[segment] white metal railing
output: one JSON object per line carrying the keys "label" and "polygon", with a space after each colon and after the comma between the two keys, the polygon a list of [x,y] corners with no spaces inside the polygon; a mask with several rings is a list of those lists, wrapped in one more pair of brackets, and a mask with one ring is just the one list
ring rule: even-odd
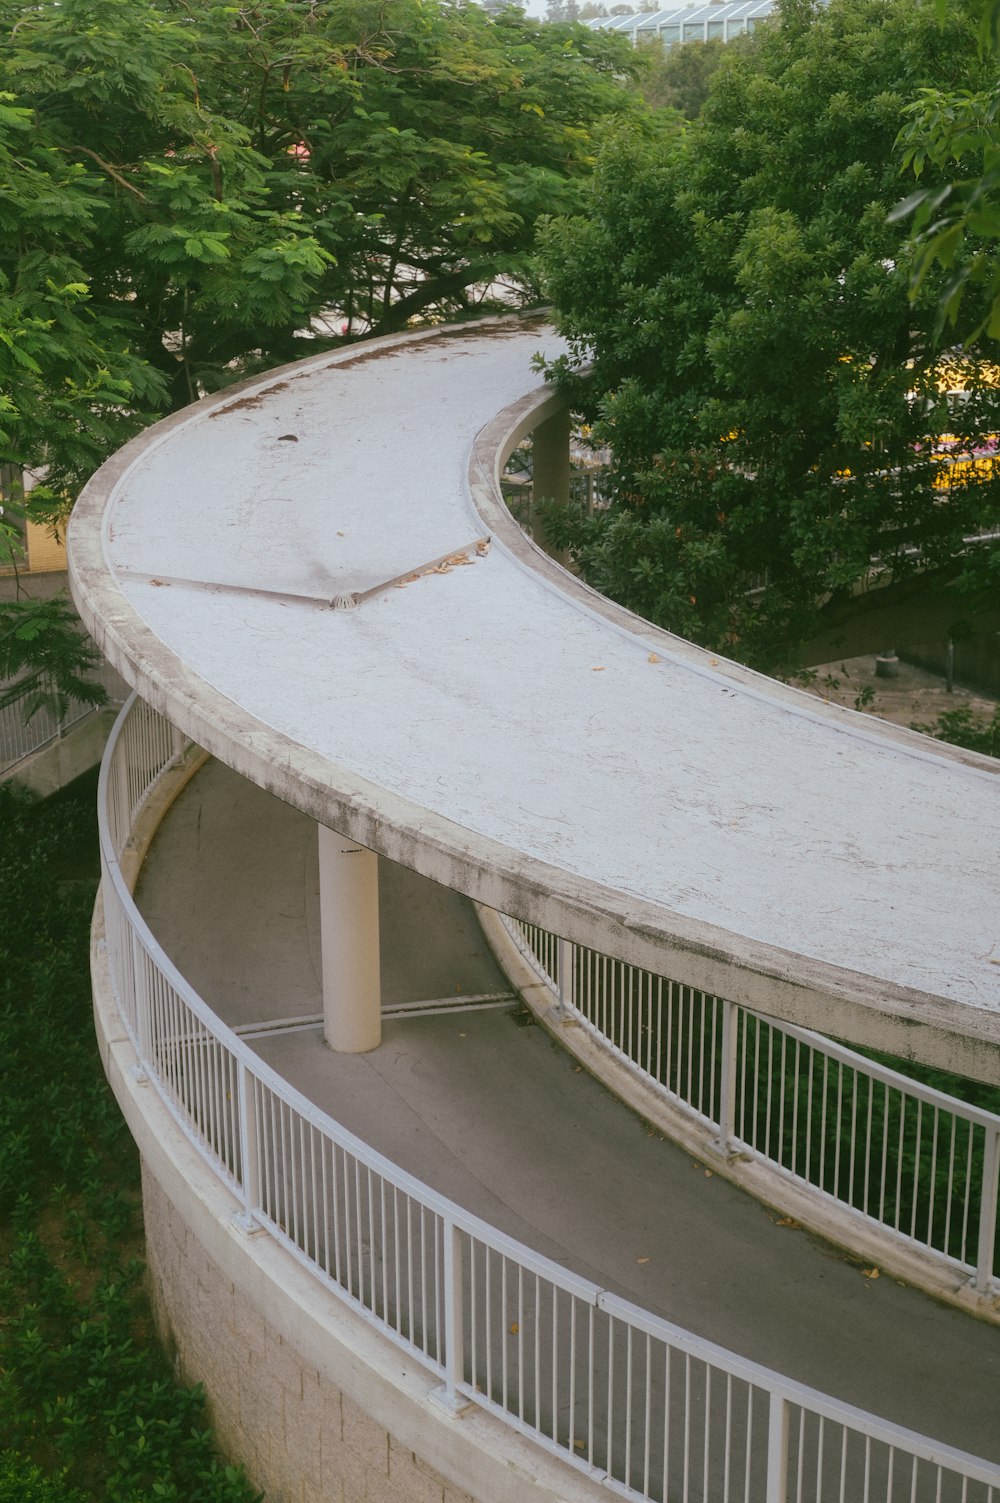
{"label": "white metal railing", "polygon": [[440,1398],[453,1409],[476,1403],[622,1497],[668,1503],[882,1503],[890,1497],[925,1503],[1000,1503],[1000,1469],[829,1398],[714,1346],[602,1289],[513,1240],[433,1191],[368,1147],[283,1080],[213,1014],[169,961],[136,908],[118,864],[146,795],[183,753],[173,729],[133,698],[115,725],[102,768],[99,805],[108,960],[114,995],[145,1075],[202,1157],[237,1197],[242,1223],[263,1228],[334,1292],[441,1378]]}
{"label": "white metal railing", "polygon": [[[50,743],[61,738],[68,730],[101,708],[75,699],[70,701],[66,715],[60,719],[46,706],[40,707],[26,723],[24,717],[24,703],[28,696],[27,692],[18,699],[0,708],[0,775]],[[113,703],[121,704],[127,692],[122,680],[110,665],[105,664],[86,676],[92,681],[102,685]]]}
{"label": "white metal railing", "polygon": [[813,1032],[767,1018],[738,1005],[562,940],[529,923],[503,918],[507,931],[554,999],[667,1098],[705,1125],[722,1153],[738,1152],[756,1158],[854,1216],[894,1234],[911,1248],[967,1275],[979,1292],[998,1291],[998,1184],[1000,1180],[1000,1117],[927,1086]]}

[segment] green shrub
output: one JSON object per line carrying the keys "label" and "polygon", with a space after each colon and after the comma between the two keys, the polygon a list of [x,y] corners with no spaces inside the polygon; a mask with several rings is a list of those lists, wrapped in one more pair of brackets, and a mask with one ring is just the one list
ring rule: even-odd
{"label": "green shrub", "polygon": [[0,790],[0,1503],[248,1503],[257,1496],[238,1467],[225,1466],[216,1455],[201,1388],[177,1384],[154,1338],[144,1292],[137,1155],[102,1073],[93,1033],[89,976],[89,926],[98,873],[94,779],[36,804],[6,784]]}

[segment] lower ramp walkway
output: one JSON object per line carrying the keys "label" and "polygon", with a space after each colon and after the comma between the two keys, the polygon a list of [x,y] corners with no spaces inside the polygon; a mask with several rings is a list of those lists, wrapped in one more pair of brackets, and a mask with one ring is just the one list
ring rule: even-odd
{"label": "lower ramp walkway", "polygon": [[[268,1063],[325,1110],[395,1162],[506,1232],[678,1324],[809,1385],[981,1457],[1000,1463],[1000,1332],[884,1277],[780,1219],[655,1134],[586,1074],[513,1004],[494,997],[492,1004],[388,1019],[381,1047],[363,1056],[337,1056],[325,1048],[315,1017],[320,1008],[314,826],[303,816],[212,762],[191,783],[160,828],[138,892],[139,906],[170,957],[225,1021],[244,1032]],[[389,1003],[482,997],[504,989],[467,904],[455,895],[389,868],[383,891],[383,978]]]}

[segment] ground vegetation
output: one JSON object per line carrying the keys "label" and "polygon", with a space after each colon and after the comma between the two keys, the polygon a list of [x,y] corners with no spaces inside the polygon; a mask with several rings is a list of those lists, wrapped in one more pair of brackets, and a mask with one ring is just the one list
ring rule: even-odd
{"label": "ground vegetation", "polygon": [[215,1451],[201,1390],[178,1385],[156,1341],[144,1292],[137,1156],[101,1069],[93,1033],[88,970],[89,925],[97,878],[94,777],[43,804],[29,802],[10,784],[0,785],[0,1503],[252,1503],[257,1496],[238,1467],[227,1464]]}

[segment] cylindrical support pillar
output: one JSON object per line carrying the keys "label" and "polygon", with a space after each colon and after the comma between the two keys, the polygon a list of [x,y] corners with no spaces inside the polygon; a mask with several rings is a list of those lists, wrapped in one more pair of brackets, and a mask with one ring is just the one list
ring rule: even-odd
{"label": "cylindrical support pillar", "polygon": [[381,1038],[381,997],[379,943],[378,860],[376,854],[323,825],[319,827],[319,858],[324,1031],[326,1043],[337,1052],[362,1053],[377,1047]]}
{"label": "cylindrical support pillar", "polygon": [[570,468],[570,411],[565,407],[537,426],[532,433],[533,475],[533,498],[535,502],[544,499],[565,503],[569,501]]}

